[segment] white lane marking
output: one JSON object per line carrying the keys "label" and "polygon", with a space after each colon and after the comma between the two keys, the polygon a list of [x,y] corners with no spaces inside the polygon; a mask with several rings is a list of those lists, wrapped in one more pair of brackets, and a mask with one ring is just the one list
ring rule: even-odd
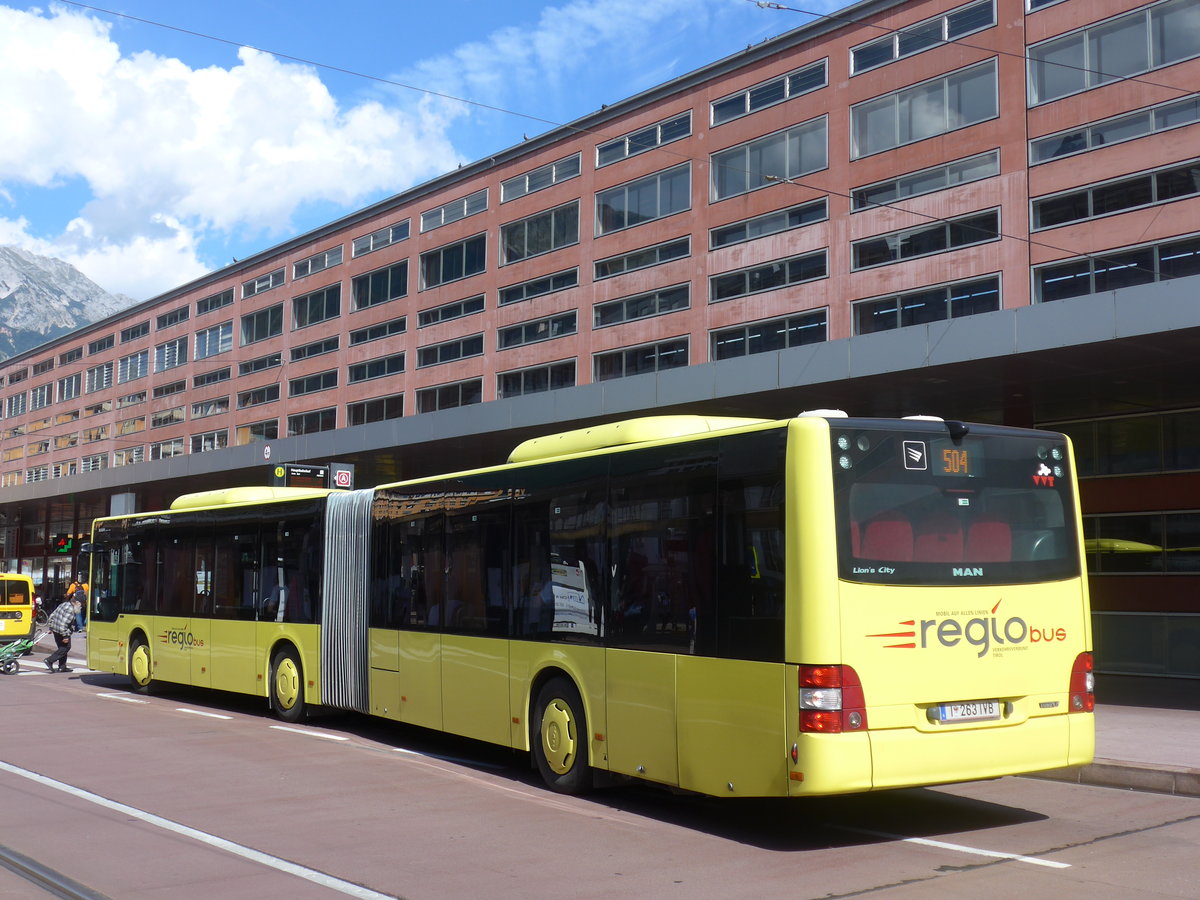
{"label": "white lane marking", "polygon": [[323,733],[304,729],[277,725],[273,725],[269,728],[284,731],[335,741],[349,741],[348,737]]}
{"label": "white lane marking", "polygon": [[1053,868],[1071,868],[1070,864],[1003,852],[971,847],[970,846],[921,838],[910,837],[877,831],[846,826],[835,826],[845,830],[873,836],[970,854],[1010,860]]}
{"label": "white lane marking", "polygon": [[0,760],[0,770],[119,813],[243,858],[331,889],[346,895],[367,900],[396,900],[395,896],[378,892],[219,837],[93,793],[10,764]]}
{"label": "white lane marking", "polygon": [[218,719],[225,720],[232,720],[231,716],[204,711],[185,708],[176,708],[176,711],[193,715]]}
{"label": "white lane marking", "polygon": [[126,702],[141,704],[147,704],[151,701],[134,697],[124,693],[118,692],[113,692],[109,693],[97,693],[98,697],[109,699],[120,700]]}

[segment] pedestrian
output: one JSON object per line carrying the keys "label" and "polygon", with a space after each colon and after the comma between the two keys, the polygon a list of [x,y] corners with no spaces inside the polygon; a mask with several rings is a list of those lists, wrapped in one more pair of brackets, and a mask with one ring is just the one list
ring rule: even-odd
{"label": "pedestrian", "polygon": [[66,663],[71,644],[71,635],[74,629],[74,618],[80,608],[79,600],[69,599],[59,604],[50,616],[49,625],[56,644],[56,650],[46,657],[45,664],[50,672],[56,671],[54,663],[58,664],[57,672],[72,672],[71,668],[67,667]]}
{"label": "pedestrian", "polygon": [[79,602],[77,609],[75,619],[75,630],[85,634],[86,624],[85,614],[88,606],[88,597],[90,585],[85,581],[81,580],[76,584],[74,592],[69,594],[69,598]]}

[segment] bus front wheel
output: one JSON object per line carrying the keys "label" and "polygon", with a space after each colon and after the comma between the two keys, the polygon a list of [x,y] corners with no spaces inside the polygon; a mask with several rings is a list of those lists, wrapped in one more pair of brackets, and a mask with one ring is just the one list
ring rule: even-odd
{"label": "bus front wheel", "polygon": [[305,711],[302,668],[293,650],[280,650],[273,656],[271,668],[271,704],[276,715],[285,722],[295,723],[303,718]]}
{"label": "bus front wheel", "polygon": [[587,725],[582,699],[574,684],[564,678],[553,678],[542,687],[538,694],[533,725],[536,730],[531,736],[534,757],[543,780],[554,791],[567,794],[583,793],[591,787],[591,775],[587,759]]}
{"label": "bus front wheel", "polygon": [[129,654],[128,673],[132,688],[135,693],[149,694],[152,681],[152,662],[150,648],[147,642],[141,637],[136,637],[131,640]]}

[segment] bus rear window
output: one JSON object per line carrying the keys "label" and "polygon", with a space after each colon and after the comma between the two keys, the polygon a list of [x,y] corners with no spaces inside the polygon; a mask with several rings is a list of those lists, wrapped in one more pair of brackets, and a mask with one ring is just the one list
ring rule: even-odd
{"label": "bus rear window", "polygon": [[912,585],[1017,584],[1069,578],[1080,574],[1070,465],[1062,435],[971,425],[969,433],[952,440],[943,423],[914,423],[912,431],[874,428],[850,420],[833,429],[833,457],[840,577],[849,581]]}

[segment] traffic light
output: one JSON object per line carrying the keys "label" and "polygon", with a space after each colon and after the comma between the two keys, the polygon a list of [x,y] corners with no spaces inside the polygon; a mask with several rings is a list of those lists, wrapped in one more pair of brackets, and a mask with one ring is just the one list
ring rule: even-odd
{"label": "traffic light", "polygon": [[72,535],[60,533],[55,536],[52,547],[53,553],[63,555],[72,553],[74,549],[74,540]]}

